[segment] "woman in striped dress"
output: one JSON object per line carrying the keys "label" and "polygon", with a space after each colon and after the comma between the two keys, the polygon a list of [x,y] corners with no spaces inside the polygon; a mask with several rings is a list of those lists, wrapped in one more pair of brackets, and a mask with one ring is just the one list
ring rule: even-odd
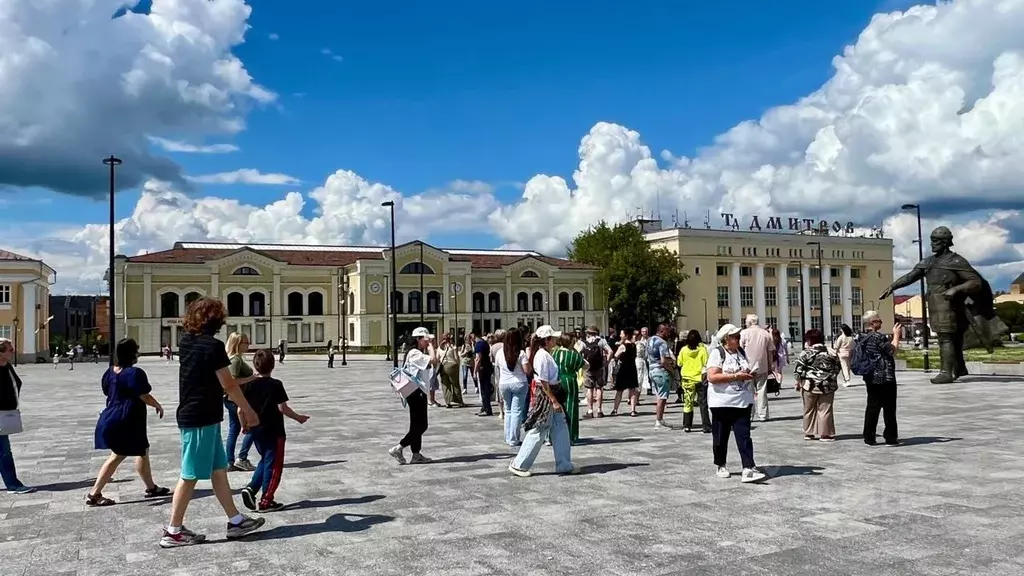
{"label": "woman in striped dress", "polygon": [[564,334],[559,337],[557,345],[551,353],[558,368],[560,383],[567,391],[567,400],[564,406],[565,413],[569,427],[570,444],[575,445],[579,439],[579,385],[577,377],[580,370],[584,368],[585,362],[581,354],[574,349],[571,336]]}

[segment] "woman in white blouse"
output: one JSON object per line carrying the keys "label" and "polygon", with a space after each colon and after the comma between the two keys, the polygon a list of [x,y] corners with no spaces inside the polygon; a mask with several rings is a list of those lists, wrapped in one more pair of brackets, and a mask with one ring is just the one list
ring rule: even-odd
{"label": "woman in white blouse", "polygon": [[504,334],[504,338],[495,357],[494,363],[498,376],[498,387],[503,405],[505,441],[509,446],[515,447],[521,445],[520,428],[526,418],[529,384],[525,369],[529,360],[520,331],[510,330]]}
{"label": "woman in white blouse", "polygon": [[844,387],[849,387],[851,384],[851,355],[855,340],[850,326],[842,323],[841,328],[842,333],[835,341],[833,350],[840,360],[842,378]]}
{"label": "woman in white blouse", "polygon": [[410,447],[412,454],[410,462],[416,464],[432,461],[421,454],[422,438],[428,427],[428,398],[424,389],[439,367],[439,357],[433,343],[433,337],[425,327],[417,327],[412,333],[413,341],[405,356],[404,369],[407,373],[414,374],[421,388],[405,398],[410,417],[408,433],[401,439],[400,443],[389,450],[389,454],[401,464],[407,464],[403,449]]}
{"label": "woman in white blouse", "polygon": [[571,462],[571,445],[568,424],[564,409],[564,402],[577,400],[566,398],[567,391],[560,383],[558,367],[550,352],[557,344],[557,340],[561,333],[554,331],[552,327],[546,325],[538,328],[530,348],[528,368],[532,368],[535,389],[525,427],[528,431],[517,455],[509,467],[509,471],[515,476],[526,477],[531,475],[530,470],[547,437],[551,443],[554,453],[556,474],[574,474],[579,471]]}
{"label": "woman in white blouse", "polygon": [[712,416],[714,465],[720,478],[728,478],[732,475],[726,466],[726,460],[730,433],[734,435],[743,466],[741,481],[745,483],[757,482],[764,479],[765,475],[756,469],[751,436],[751,407],[754,403],[753,375],[759,367],[750,365],[739,344],[741,329],[731,324],[725,324],[716,334],[717,345],[711,350],[707,366],[707,377],[708,383],[707,400]]}

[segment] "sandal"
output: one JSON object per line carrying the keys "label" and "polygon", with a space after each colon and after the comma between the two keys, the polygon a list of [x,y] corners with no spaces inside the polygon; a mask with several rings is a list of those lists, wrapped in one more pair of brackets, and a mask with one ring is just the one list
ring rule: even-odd
{"label": "sandal", "polygon": [[166,497],[165,496],[171,495],[171,490],[165,487],[154,486],[152,489],[147,489],[144,494],[144,498]]}
{"label": "sandal", "polygon": [[639,414],[636,410],[632,410],[630,413],[630,416],[633,417],[638,417],[639,415]]}
{"label": "sandal", "polygon": [[116,503],[114,500],[104,497],[100,494],[96,495],[88,494],[85,502],[87,506],[94,507],[103,507],[115,505]]}

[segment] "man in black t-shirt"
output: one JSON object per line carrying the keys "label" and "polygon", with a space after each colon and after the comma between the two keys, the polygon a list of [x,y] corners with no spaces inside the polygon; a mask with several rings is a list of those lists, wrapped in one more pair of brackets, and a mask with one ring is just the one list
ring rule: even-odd
{"label": "man in black t-shirt", "polygon": [[240,538],[260,528],[266,520],[246,517],[234,506],[227,476],[227,458],[221,434],[221,423],[223,419],[223,396],[227,395],[238,407],[240,418],[244,429],[258,425],[258,418],[243,396],[240,386],[254,378],[234,379],[229,370],[230,363],[223,343],[213,336],[223,327],[226,313],[223,303],[213,298],[202,297],[189,304],[181,326],[187,331],[179,345],[179,403],[176,414],[181,440],[181,466],[180,478],[173,495],[170,523],[165,529],[159,545],[165,548],[186,546],[205,542],[205,535],[192,532],[183,526],[184,516],[198,480],[209,479],[214,492],[228,517],[227,534],[228,539]]}
{"label": "man in black t-shirt", "polygon": [[479,416],[492,416],[493,412],[491,404],[491,400],[493,393],[493,374],[494,370],[490,354],[490,346],[487,340],[483,338],[478,338],[474,346],[475,358],[474,372],[477,376],[481,400],[481,410],[476,414]]}
{"label": "man in black t-shirt", "polygon": [[[248,509],[263,512],[277,511],[284,506],[273,499],[279,486],[283,470],[286,434],[283,416],[287,416],[303,425],[308,420],[308,416],[295,413],[287,404],[289,399],[281,381],[270,377],[275,365],[273,353],[268,350],[258,350],[254,356],[253,363],[259,377],[243,387],[244,394],[249,403],[258,414],[260,425],[252,429],[253,440],[261,459],[254,472],[251,481],[241,492],[243,502]],[[256,495],[262,491],[262,497],[257,504]]]}

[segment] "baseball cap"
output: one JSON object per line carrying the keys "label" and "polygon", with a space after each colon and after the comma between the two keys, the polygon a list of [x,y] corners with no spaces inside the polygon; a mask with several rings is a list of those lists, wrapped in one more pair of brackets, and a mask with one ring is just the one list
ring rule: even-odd
{"label": "baseball cap", "polygon": [[715,336],[716,340],[722,341],[728,336],[739,334],[742,330],[738,327],[733,324],[729,323],[722,326],[717,332]]}
{"label": "baseball cap", "polygon": [[539,338],[544,339],[552,337],[556,337],[556,338],[561,336],[561,332],[555,330],[549,325],[543,325],[538,328],[535,333],[535,336]]}
{"label": "baseball cap", "polygon": [[412,337],[430,337],[432,336],[429,332],[427,328],[423,327],[416,327],[412,333]]}

